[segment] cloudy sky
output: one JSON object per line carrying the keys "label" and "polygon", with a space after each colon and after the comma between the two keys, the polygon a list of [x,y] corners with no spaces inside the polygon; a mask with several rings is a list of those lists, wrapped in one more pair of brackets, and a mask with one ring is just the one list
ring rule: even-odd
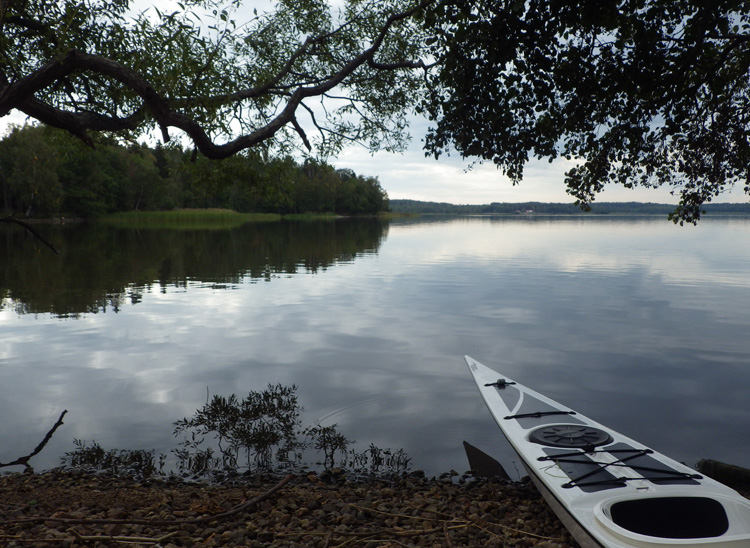
{"label": "cloudy sky", "polygon": [[[522,202],[531,201],[569,203],[575,201],[565,191],[564,174],[572,163],[563,159],[550,164],[546,161],[531,161],[526,167],[523,181],[515,186],[492,164],[473,165],[457,156],[442,157],[438,160],[424,155],[422,148],[421,135],[414,134],[411,146],[404,154],[378,153],[373,155],[362,148],[348,148],[332,163],[338,167],[352,168],[357,174],[377,176],[391,199],[408,199],[466,204],[482,204],[494,202]],[[677,203],[676,198],[670,195],[668,190],[632,190],[612,187],[601,194],[598,201],[634,201],[668,203]]]}
{"label": "cloudy sky", "polygon": [[[565,192],[564,173],[572,167],[573,162],[561,159],[554,162],[531,160],[525,169],[523,182],[515,186],[492,164],[474,165],[468,160],[463,160],[457,155],[436,160],[432,157],[425,157],[422,140],[429,124],[424,120],[415,119],[411,125],[412,143],[404,154],[379,153],[372,155],[362,147],[351,147],[330,163],[340,168],[352,168],[357,174],[378,176],[382,186],[388,193],[390,199],[408,199],[443,202],[458,204],[485,204],[493,202],[523,202],[532,201],[562,203],[571,203],[575,200]],[[625,202],[632,201],[677,204],[678,198],[671,195],[669,189],[651,189],[645,188],[627,189],[618,185],[608,185],[596,200],[600,202]],[[748,198],[740,187],[716,200],[718,202],[747,202]]]}

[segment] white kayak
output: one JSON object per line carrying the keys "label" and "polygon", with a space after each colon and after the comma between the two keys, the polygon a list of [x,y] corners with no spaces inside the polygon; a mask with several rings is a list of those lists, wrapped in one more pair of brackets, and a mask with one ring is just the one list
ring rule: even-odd
{"label": "white kayak", "polygon": [[548,503],[582,548],[750,548],[750,502],[732,489],[693,470],[540,394],[521,385],[466,356],[466,361],[489,409],[505,436],[518,454],[533,481]]}

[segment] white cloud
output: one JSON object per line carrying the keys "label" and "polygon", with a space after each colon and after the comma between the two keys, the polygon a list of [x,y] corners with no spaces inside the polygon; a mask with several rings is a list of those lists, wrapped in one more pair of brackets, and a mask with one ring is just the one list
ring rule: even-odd
{"label": "white cloud", "polygon": [[[465,204],[487,204],[493,202],[521,202],[532,201],[562,203],[571,203],[575,200],[565,192],[564,173],[572,167],[572,162],[561,158],[551,163],[545,160],[531,160],[524,169],[524,179],[516,186],[491,163],[475,164],[458,156],[443,156],[437,160],[432,157],[425,157],[421,142],[416,142],[421,135],[414,134],[415,140],[404,154],[395,154],[380,152],[371,154],[362,147],[352,147],[344,151],[333,163],[336,167],[353,169],[357,174],[378,176],[381,184],[391,199],[408,199]],[[677,203],[677,198],[671,195],[668,189],[626,188],[618,186],[607,186],[599,196],[597,201],[631,201],[669,203]],[[745,201],[741,191],[722,197],[721,201]],[[418,124],[419,130],[423,132],[426,126]]]}

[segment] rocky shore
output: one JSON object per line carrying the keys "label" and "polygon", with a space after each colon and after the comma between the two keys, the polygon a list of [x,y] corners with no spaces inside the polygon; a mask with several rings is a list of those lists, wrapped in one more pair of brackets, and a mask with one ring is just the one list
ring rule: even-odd
{"label": "rocky shore", "polygon": [[35,546],[88,547],[249,547],[280,547],[303,546],[327,548],[350,546],[381,547],[422,547],[573,548],[577,546],[531,483],[445,477],[427,478],[417,472],[395,480],[352,481],[333,474],[303,474],[283,478],[255,476],[219,485],[191,483],[174,480],[138,481],[60,470],[37,474],[16,474],[0,476],[0,545],[11,548]]}

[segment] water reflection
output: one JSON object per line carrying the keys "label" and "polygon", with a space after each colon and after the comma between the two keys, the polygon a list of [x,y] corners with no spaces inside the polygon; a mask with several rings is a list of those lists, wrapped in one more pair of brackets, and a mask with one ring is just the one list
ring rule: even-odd
{"label": "water reflection", "polygon": [[318,273],[337,263],[350,262],[360,255],[377,252],[387,235],[387,223],[376,219],[355,221],[250,223],[228,230],[202,230],[126,229],[103,224],[67,225],[62,227],[40,226],[39,231],[62,252],[58,255],[48,252],[28,232],[16,227],[0,226],[0,307],[10,307],[19,314],[50,313],[60,318],[107,311],[118,312],[123,305],[141,303],[145,291],[156,285],[165,291],[167,287],[183,288],[190,284],[216,289],[235,289],[243,280],[270,281],[274,278],[299,272]]}
{"label": "water reflection", "polygon": [[[416,467],[431,473],[467,469],[463,440],[496,457],[514,478],[514,457],[480,400],[462,359],[464,353],[658,450],[691,464],[708,457],[750,467],[748,394],[750,302],[750,222],[742,219],[704,220],[699,227],[676,227],[663,219],[456,219],[431,223],[413,220],[368,228],[355,222],[320,228],[287,226],[276,247],[294,246],[307,239],[306,232],[320,230],[329,243],[310,238],[308,252],[300,248],[283,261],[269,259],[258,231],[209,236],[200,259],[189,236],[140,234],[134,242],[110,231],[106,248],[115,250],[112,240],[126,240],[121,254],[100,255],[118,283],[102,282],[104,275],[92,275],[93,289],[87,287],[85,269],[53,264],[45,279],[34,252],[20,258],[32,279],[51,285],[55,300],[22,278],[23,272],[4,261],[0,266],[15,298],[0,313],[0,414],[6,417],[0,461],[15,457],[7,448],[33,448],[62,409],[69,409],[65,424],[35,466],[54,465],[75,439],[96,439],[103,447],[152,448],[169,454],[173,441],[170,423],[193,413],[212,394],[240,394],[272,384],[297,385],[305,424],[336,425],[348,437],[380,447],[402,447]],[[62,297],[84,294],[100,313],[65,317],[44,313],[18,315],[10,307],[27,290],[31,310],[80,311],[86,306],[66,304]],[[104,313],[99,298],[138,287],[138,305],[120,304],[120,314]],[[323,248],[328,265],[308,270],[305,256],[320,257]],[[87,260],[68,237],[68,257]],[[163,257],[175,257],[169,276],[161,266]],[[270,263],[272,283],[260,283]],[[250,264],[247,253],[260,257],[256,268]],[[286,274],[285,265],[297,265],[296,274]],[[162,242],[144,246],[149,237]],[[211,255],[213,245],[224,250]]]}

